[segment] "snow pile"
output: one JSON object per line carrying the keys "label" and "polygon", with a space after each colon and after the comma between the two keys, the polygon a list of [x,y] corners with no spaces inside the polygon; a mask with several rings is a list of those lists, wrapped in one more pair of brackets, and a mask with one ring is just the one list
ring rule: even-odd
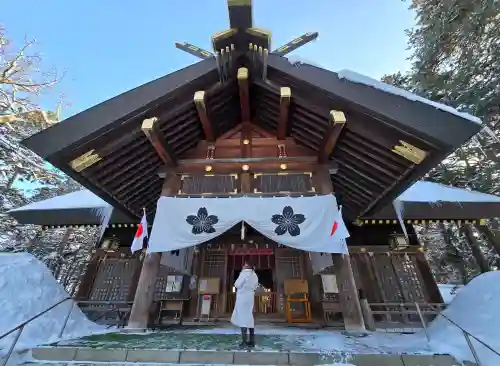
{"label": "snow pile", "polygon": [[[57,283],[53,276],[44,264],[28,253],[0,254],[0,336],[20,324],[69,296],[61,285]],[[42,344],[56,341],[63,326],[66,317],[70,310],[72,301],[68,300],[31,322],[25,327],[15,349],[20,350]],[[75,306],[65,328],[63,338],[74,338],[104,331],[104,328],[88,320],[79,308]],[[16,332],[0,340],[0,354],[5,353],[10,347],[14,339]]]}
{"label": "snow pile", "polygon": [[[500,271],[486,273],[473,279],[468,285],[463,287],[442,314],[450,319],[462,328],[495,350],[500,353],[500,315],[497,311],[500,307]],[[460,360],[474,361],[462,331],[443,316],[438,316],[430,325],[428,329],[432,348],[437,352],[450,354]],[[500,365],[500,357],[476,340],[471,337],[472,344],[480,359],[482,366],[495,366]]]}
{"label": "snow pile", "polygon": [[463,286],[464,285],[443,284],[438,284],[438,288],[445,304],[449,304],[460,290]]}
{"label": "snow pile", "polygon": [[349,70],[342,70],[338,72],[338,79],[345,79],[352,82],[369,86],[382,91],[408,99],[408,100],[418,102],[429,105],[437,109],[439,109],[445,112],[450,113],[478,124],[482,124],[482,120],[467,113],[461,112],[449,106],[440,103],[434,102],[402,89],[379,81]]}

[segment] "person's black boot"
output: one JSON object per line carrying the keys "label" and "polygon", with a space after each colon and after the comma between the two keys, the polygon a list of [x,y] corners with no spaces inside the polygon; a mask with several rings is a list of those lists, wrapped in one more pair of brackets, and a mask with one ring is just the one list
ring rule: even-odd
{"label": "person's black boot", "polygon": [[241,347],[246,347],[247,345],[247,328],[241,328],[242,343],[241,341],[240,346]]}
{"label": "person's black boot", "polygon": [[255,347],[255,339],[254,328],[249,328],[249,332],[250,334],[249,339],[247,345],[250,347]]}

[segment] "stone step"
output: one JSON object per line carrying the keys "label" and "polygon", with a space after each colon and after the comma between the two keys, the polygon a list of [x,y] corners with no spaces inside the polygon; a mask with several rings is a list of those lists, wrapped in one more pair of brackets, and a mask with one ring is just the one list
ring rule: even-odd
{"label": "stone step", "polygon": [[339,353],[330,354],[291,352],[241,351],[216,351],[182,350],[134,349],[106,349],[79,347],[40,347],[32,349],[32,357],[39,362],[57,362],[61,364],[65,362],[91,363],[96,362],[105,363],[109,362],[118,363],[148,363],[204,365],[217,364],[222,365],[226,364],[247,365],[301,366],[324,365],[337,363],[360,366],[458,366],[459,364],[453,357],[446,355],[398,355],[376,354],[360,354],[350,355]]}

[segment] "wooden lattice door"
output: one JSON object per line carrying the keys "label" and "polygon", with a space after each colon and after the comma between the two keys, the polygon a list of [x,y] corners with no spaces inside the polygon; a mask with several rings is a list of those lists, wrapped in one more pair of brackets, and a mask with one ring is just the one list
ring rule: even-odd
{"label": "wooden lattice door", "polygon": [[223,249],[217,249],[211,250],[207,248],[204,252],[201,271],[201,277],[215,277],[221,279],[220,283],[219,294],[212,296],[212,310],[214,314],[220,315],[224,313],[227,293],[226,289],[227,285],[227,251]]}
{"label": "wooden lattice door", "polygon": [[134,259],[108,258],[103,260],[100,264],[89,296],[89,300],[102,301],[127,301],[133,298],[132,290],[136,287],[133,284],[133,278],[139,264],[138,260]]}
{"label": "wooden lattice door", "polygon": [[276,266],[275,264],[276,272],[275,279],[276,277],[277,300],[276,298],[278,312],[285,313],[284,281],[288,279],[304,279],[304,266],[302,253],[296,250],[284,248],[277,248],[275,254]]}

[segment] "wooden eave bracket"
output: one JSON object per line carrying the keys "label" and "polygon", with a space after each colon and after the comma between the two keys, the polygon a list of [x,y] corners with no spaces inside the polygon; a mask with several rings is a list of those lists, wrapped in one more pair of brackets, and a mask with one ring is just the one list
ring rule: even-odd
{"label": "wooden eave bracket", "polygon": [[288,131],[289,109],[291,97],[291,89],[288,87],[280,87],[280,109],[277,134],[278,140],[282,140],[286,139],[286,136]]}
{"label": "wooden eave bracket", "polygon": [[335,147],[337,143],[341,133],[347,121],[345,115],[342,111],[331,110],[330,115],[331,125],[327,130],[325,135],[320,149],[318,153],[318,161],[321,163],[326,163],[330,155]]}
{"label": "wooden eave bracket", "polygon": [[215,136],[212,124],[208,116],[206,108],[205,99],[206,95],[205,91],[197,91],[194,95],[194,101],[198,114],[200,121],[201,121],[203,130],[205,134],[206,140],[210,142],[215,142]]}
{"label": "wooden eave bracket", "polygon": [[238,83],[239,87],[239,91],[241,111],[241,117],[243,122],[250,122],[250,113],[249,100],[248,69],[244,67],[238,69],[237,76]]}
{"label": "wooden eave bracket", "polygon": [[162,136],[161,132],[158,127],[158,121],[159,121],[157,117],[152,117],[143,121],[141,129],[155,149],[158,155],[167,166],[176,165],[176,160]]}

